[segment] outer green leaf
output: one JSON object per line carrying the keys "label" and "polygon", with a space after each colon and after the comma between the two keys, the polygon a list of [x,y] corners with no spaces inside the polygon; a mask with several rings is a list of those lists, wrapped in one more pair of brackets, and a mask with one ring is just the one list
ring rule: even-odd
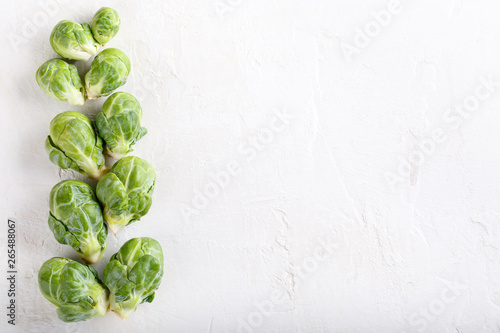
{"label": "outer green leaf", "polygon": [[104,276],[104,282],[107,287],[112,289],[115,291],[113,295],[116,302],[121,302],[128,298],[131,292],[135,286],[127,277],[127,266],[123,264],[117,260],[110,260],[105,269]]}
{"label": "outer green leaf", "polygon": [[159,260],[155,257],[146,254],[140,258],[134,266],[130,271],[128,277],[131,282],[133,282],[138,290],[150,290],[154,288],[153,286],[158,285],[160,281],[159,282],[161,268]]}
{"label": "outer green leaf", "polygon": [[45,262],[40,269],[38,276],[39,287],[41,292],[45,298],[58,307],[57,313],[60,319],[66,322],[72,322],[85,320],[97,316],[103,316],[108,311],[109,303],[107,298],[108,293],[97,278],[95,269],[66,258],[56,257]]}
{"label": "outer green leaf", "polygon": [[141,158],[129,156],[122,159],[112,167],[111,172],[102,177],[97,186],[96,193],[99,200],[104,206],[104,216],[111,231],[115,233],[126,225],[138,220],[148,212],[152,202],[152,195],[156,178],[156,173],[150,164]]}
{"label": "outer green leaf", "polygon": [[50,208],[49,225],[56,239],[59,243],[69,245],[75,249],[87,263],[96,263],[103,257],[106,249],[106,238],[107,230],[103,221],[102,211],[91,187],[87,184],[83,182],[74,180],[65,180],[55,185],[50,193],[49,204]]}
{"label": "outer green leaf", "polygon": [[124,185],[121,181],[114,173],[110,172],[107,176],[102,178],[97,189],[98,197],[106,198],[106,206],[118,215],[127,211],[128,201],[127,190]]}
{"label": "outer green leaf", "polygon": [[104,174],[108,171],[104,163],[104,158],[102,152],[102,139],[96,134],[90,121],[87,117],[77,112],[71,111],[67,111],[56,116],[50,123],[50,134],[46,142],[45,147],[51,161],[55,164],[64,169],[69,168],[95,179],[99,179]]}
{"label": "outer green leaf", "polygon": [[154,294],[160,285],[163,274],[163,253],[160,245],[155,239],[145,237],[131,239],[124,244],[117,253],[113,255],[104,272],[104,282],[110,291],[110,307],[116,314],[125,319],[136,310],[138,305],[144,302],[151,302],[154,298]]}
{"label": "outer green leaf", "polygon": [[110,48],[102,51],[94,58],[89,71],[85,76],[85,86],[88,99],[93,99],[111,94],[114,90],[126,83],[127,78],[130,72],[131,67],[129,58],[120,50],[114,48]]}
{"label": "outer green leaf", "polygon": [[53,30],[50,37],[50,43],[55,52],[64,58],[75,60],[87,60],[98,52],[100,45],[93,37],[90,27],[87,23],[78,24],[78,23],[66,20],[63,20],[56,25]]}
{"label": "outer green leaf", "polygon": [[134,149],[130,148],[134,144],[148,132],[144,127],[141,127],[142,109],[138,101],[130,94],[123,92],[115,92],[104,103],[102,108],[96,119],[96,126],[100,135],[106,143],[105,153],[115,159],[120,159]]}
{"label": "outer green leaf", "polygon": [[91,25],[91,29],[95,40],[104,45],[110,41],[118,32],[120,24],[120,19],[117,12],[113,9],[108,7],[103,7],[97,11],[93,18]]}
{"label": "outer green leaf", "polygon": [[60,320],[64,322],[75,322],[87,320],[95,316],[94,312],[92,311],[93,305],[84,301],[80,302],[61,305],[57,310],[57,313]]}
{"label": "outer green leaf", "polygon": [[79,169],[78,165],[71,159],[65,155],[63,151],[58,148],[52,141],[51,137],[48,136],[45,143],[45,148],[48,154],[49,154],[49,158],[51,162],[63,169],[71,168],[77,170]]}
{"label": "outer green leaf", "polygon": [[154,301],[155,294],[154,292],[147,297],[143,299],[142,303],[152,303],[153,299]]}
{"label": "outer green leaf", "polygon": [[77,70],[76,66],[67,63],[60,59],[51,59],[41,65],[37,71],[36,76],[37,83],[42,89],[46,93],[53,98],[60,101],[66,101],[73,105],[83,105],[85,100],[85,94],[83,86]]}
{"label": "outer green leaf", "polygon": [[69,231],[64,223],[58,220],[50,213],[48,224],[49,222],[49,227],[52,231],[57,241],[62,244],[69,245],[73,248],[78,251],[80,250],[80,243],[75,235]]}

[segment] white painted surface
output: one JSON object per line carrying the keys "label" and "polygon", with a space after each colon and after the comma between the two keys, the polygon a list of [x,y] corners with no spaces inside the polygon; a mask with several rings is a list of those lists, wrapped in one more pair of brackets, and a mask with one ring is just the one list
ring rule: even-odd
{"label": "white painted surface", "polygon": [[[37,1],[3,1],[0,16],[2,74],[0,78],[2,109],[2,180],[0,268],[4,273],[6,264],[5,234],[8,215],[19,220],[18,326],[13,330],[5,323],[6,279],[0,275],[1,331],[27,332],[499,332],[500,310],[500,84],[484,84],[489,78],[500,83],[500,5],[497,1],[429,0],[401,0],[399,7],[388,1],[195,0],[189,1],[90,1],[53,5],[45,8]],[[51,29],[60,20],[88,21],[103,4],[117,9],[122,19],[121,31],[108,46],[122,49],[132,60],[132,73],[122,90],[136,95],[142,103],[148,135],[136,145],[135,154],[150,161],[159,173],[151,213],[109,240],[108,253],[96,267],[101,274],[107,259],[129,238],[152,235],[162,243],[165,254],[165,276],[153,304],[143,304],[125,323],[112,314],[83,323],[65,324],[57,320],[55,308],[39,294],[36,276],[41,263],[53,256],[75,256],[71,248],[57,244],[47,225],[49,191],[59,180],[76,177],[73,172],[61,172],[49,162],[43,147],[50,120],[60,112],[73,109],[95,117],[104,98],[76,107],[50,99],[38,88],[33,75],[40,64],[55,55],[48,42]],[[477,108],[463,112],[455,106],[474,102],[474,93],[482,100]],[[383,10],[394,12],[378,18],[385,26],[378,32],[373,14]],[[374,29],[373,37],[361,38],[357,29]],[[214,174],[225,182],[223,190],[213,185]],[[203,201],[205,187],[217,194]],[[273,119],[279,112],[287,121],[280,123]],[[354,57],[349,57],[348,48],[356,47]],[[80,64],[82,74],[90,64]]]}

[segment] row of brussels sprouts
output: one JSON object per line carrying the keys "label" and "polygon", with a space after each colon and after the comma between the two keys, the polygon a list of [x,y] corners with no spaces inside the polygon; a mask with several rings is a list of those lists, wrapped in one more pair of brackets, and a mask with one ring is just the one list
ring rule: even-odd
{"label": "row of brussels sprouts", "polygon": [[93,179],[99,179],[110,170],[106,169],[103,151],[108,156],[118,160],[133,151],[132,146],[147,133],[147,129],[141,126],[142,109],[138,101],[130,94],[123,92],[118,92],[113,94],[106,100],[96,118],[95,128],[89,118],[79,112],[71,111],[64,112],[56,116],[50,123],[50,133],[45,142],[45,148],[51,161],[63,169],[72,169]]}
{"label": "row of brussels sprouts", "polygon": [[[50,193],[48,224],[58,242],[72,247],[87,264],[97,263],[105,254],[108,229],[114,234],[127,225],[138,220],[148,212],[151,205],[156,176],[154,169],[148,162],[138,157],[124,156],[132,151],[132,146],[148,132],[141,126],[142,108],[138,101],[129,93],[117,92],[107,98],[94,124],[83,114],[73,111],[62,112],[50,122],[50,133],[45,142],[45,148],[51,161],[62,169],[72,169],[93,179],[98,179],[96,192],[85,182],[74,180],[64,180],[54,186]],[[94,267],[67,258],[57,257],[50,259],[43,264],[38,275],[39,287],[45,298],[58,307],[57,312],[60,319],[66,322],[80,321],[106,314],[110,309],[123,318],[127,318],[142,302],[151,302],[163,276],[163,255],[160,243],[150,237],[129,239],[111,258],[104,271],[104,280],[100,280]],[[85,76],[85,87],[81,81],[76,67],[61,59],[52,59],[43,64],[36,73],[37,82],[44,91],[55,99],[68,102],[72,105],[81,105],[86,100],[108,95],[126,82],[130,69],[130,61],[122,51],[115,49],[105,49],[96,56],[91,65],[91,69]],[[66,59],[75,60],[87,60],[98,52],[99,48],[115,36],[119,28],[120,20],[116,10],[104,7],[96,13],[91,24],[62,21],[56,25],[50,37],[50,43],[55,52]],[[105,155],[118,160],[110,170],[105,166]]]}
{"label": "row of brussels sprouts", "polygon": [[145,302],[152,302],[156,291],[160,285],[163,272],[163,255],[161,245],[152,238],[143,237],[129,240],[111,258],[104,271],[104,281],[100,280],[96,271],[91,265],[85,265],[70,259],[62,257],[54,257],[45,262],[39,270],[38,279],[40,291],[46,299],[56,306],[58,317],[65,322],[75,322],[105,315],[110,309],[123,319],[127,318],[136,310],[138,305]]}
{"label": "row of brussels sprouts", "polygon": [[[83,85],[76,67],[61,59],[51,59],[40,66],[36,74],[36,78],[39,85],[48,95],[55,99],[68,102],[72,105],[83,105],[86,99],[93,99],[103,96],[107,96],[113,91],[125,83],[131,68],[129,59],[121,50],[110,48],[99,53],[92,62],[90,70],[85,76]],[[119,31],[120,20],[117,12],[111,8],[103,7],[95,14],[91,24],[85,23],[80,24],[72,21],[65,20],[58,23],[54,28],[50,37],[50,43],[54,51],[63,58],[71,60],[87,60],[98,52],[101,46],[110,41]]]}
{"label": "row of brussels sprouts", "polygon": [[125,84],[131,68],[129,58],[120,50],[113,48],[109,48],[104,50],[97,55],[92,62],[90,70],[85,74],[85,86],[83,85],[75,65],[70,64],[60,59],[53,59],[49,60],[40,66],[36,74],[36,78],[39,85],[48,95],[57,100],[66,101],[71,105],[83,105],[86,99],[93,99],[104,96],[107,96],[119,87]]}

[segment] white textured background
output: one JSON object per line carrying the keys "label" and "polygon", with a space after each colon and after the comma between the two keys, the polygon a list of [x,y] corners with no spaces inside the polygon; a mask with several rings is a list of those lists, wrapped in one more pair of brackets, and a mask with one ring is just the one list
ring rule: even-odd
{"label": "white textured background", "polygon": [[[0,14],[2,177],[0,272],[6,272],[6,222],[8,215],[18,220],[18,323],[13,332],[500,332],[500,2],[492,0],[353,1],[349,0],[242,0],[72,1],[2,1]],[[57,244],[48,227],[48,192],[59,180],[76,177],[73,172],[61,172],[49,162],[43,147],[50,120],[60,112],[73,109],[95,117],[104,98],[75,107],[48,98],[36,84],[34,71],[45,61],[56,56],[49,44],[50,31],[59,20],[89,21],[103,4],[117,9],[122,19],[121,31],[107,46],[121,48],[132,60],[132,74],[120,90],[132,93],[140,100],[149,134],[136,144],[135,154],[152,162],[158,176],[151,213],[115,236],[108,236],[108,252],[97,268],[101,273],[108,259],[128,238],[151,235],[162,243],[165,255],[165,276],[153,304],[143,304],[125,323],[113,314],[83,323],[65,324],[57,319],[55,308],[38,292],[37,273],[41,263],[54,256],[76,257],[71,248]],[[6,278],[0,274],[0,331],[11,331],[6,322]],[[78,65],[83,75],[90,63]]]}

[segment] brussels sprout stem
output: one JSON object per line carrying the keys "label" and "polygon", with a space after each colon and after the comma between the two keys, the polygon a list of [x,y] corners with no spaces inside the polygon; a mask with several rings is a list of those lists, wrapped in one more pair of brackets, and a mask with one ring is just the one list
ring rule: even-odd
{"label": "brussels sprout stem", "polygon": [[110,310],[109,293],[105,288],[99,297],[99,298],[97,302],[99,306],[98,305],[97,312],[102,316],[104,316]]}
{"label": "brussels sprout stem", "polygon": [[85,101],[83,94],[78,90],[75,90],[73,93],[68,96],[68,101],[70,105],[83,105]]}
{"label": "brussels sprout stem", "polygon": [[92,89],[94,89],[99,92],[100,91],[102,90],[102,83],[99,83],[94,86],[90,87],[89,85],[86,85],[86,92],[87,98],[91,100],[100,97],[98,94],[94,94],[92,91]]}
{"label": "brussels sprout stem", "polygon": [[130,297],[130,298],[125,301],[117,303],[115,300],[115,296],[112,292],[109,298],[110,300],[110,309],[118,316],[125,321],[133,312],[135,312],[142,299],[142,295],[137,295],[136,296],[134,292]]}
{"label": "brussels sprout stem", "polygon": [[123,320],[129,319],[128,318],[132,312],[135,312],[131,310],[125,310],[121,309],[123,310],[110,310],[114,313],[120,318]]}
{"label": "brussels sprout stem", "polygon": [[82,251],[82,259],[88,264],[94,264],[98,262],[104,256],[104,252],[107,246],[102,247],[99,243],[95,237],[86,238],[86,239],[80,243],[80,248]]}
{"label": "brussels sprout stem", "polygon": [[111,148],[108,146],[105,147],[105,154],[110,157],[116,160],[119,160],[123,158],[128,152],[132,151],[125,141],[123,137],[122,137],[116,145],[115,147]]}
{"label": "brussels sprout stem", "polygon": [[93,94],[87,89],[86,94],[87,94],[87,98],[90,100],[95,99],[98,97]]}
{"label": "brussels sprout stem", "polygon": [[98,169],[92,172],[88,172],[87,175],[88,173],[89,178],[99,180],[101,177],[110,172],[110,169],[109,169],[104,166],[103,166]]}
{"label": "brussels sprout stem", "polygon": [[93,254],[82,257],[82,258],[86,264],[94,264],[100,261],[101,257],[101,255],[104,253],[98,252],[94,252]]}
{"label": "brussels sprout stem", "polygon": [[105,220],[107,221],[107,224],[109,229],[112,233],[114,235],[125,226],[126,226],[132,217],[131,215],[125,215],[125,214],[117,216],[112,214],[107,206],[105,206],[103,211]]}
{"label": "brussels sprout stem", "polygon": [[114,236],[117,232],[123,228],[124,224],[109,222],[112,219],[106,219],[108,222],[108,227]]}
{"label": "brussels sprout stem", "polygon": [[125,156],[126,154],[123,153],[113,152],[106,147],[106,155],[116,160],[119,160]]}

